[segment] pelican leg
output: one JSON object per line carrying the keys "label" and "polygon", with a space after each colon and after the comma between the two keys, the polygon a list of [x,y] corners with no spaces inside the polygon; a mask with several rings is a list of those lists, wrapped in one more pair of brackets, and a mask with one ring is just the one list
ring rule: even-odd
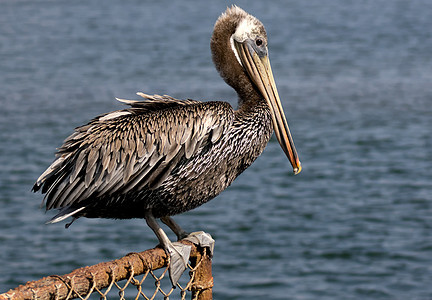
{"label": "pelican leg", "polygon": [[191,250],[191,246],[185,245],[181,243],[177,242],[172,243],[159,225],[156,220],[151,213],[148,213],[145,218],[148,225],[155,233],[161,245],[170,258],[169,267],[169,276],[173,286],[175,287],[178,281],[183,273],[187,267]]}
{"label": "pelican leg", "polygon": [[169,227],[176,235],[178,239],[179,240],[180,240],[188,236],[189,234],[189,233],[182,229],[171,217],[168,216],[160,218],[162,219],[160,220]]}
{"label": "pelican leg", "polygon": [[210,251],[210,256],[213,256],[214,246],[215,242],[211,235],[205,232],[201,231],[190,233],[188,233],[184,230],[170,217],[166,216],[161,218],[161,221],[169,227],[177,236],[179,240],[184,239],[202,247],[208,247]]}

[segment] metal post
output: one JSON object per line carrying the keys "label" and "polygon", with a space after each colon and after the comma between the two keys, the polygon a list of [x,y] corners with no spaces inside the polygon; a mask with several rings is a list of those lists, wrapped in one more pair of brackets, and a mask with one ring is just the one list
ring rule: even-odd
{"label": "metal post", "polygon": [[212,296],[213,279],[212,274],[212,264],[210,256],[206,253],[209,251],[205,248],[199,248],[196,256],[191,259],[192,267],[196,268],[194,276],[191,287],[192,295],[191,299],[202,300],[209,300],[213,299]]}

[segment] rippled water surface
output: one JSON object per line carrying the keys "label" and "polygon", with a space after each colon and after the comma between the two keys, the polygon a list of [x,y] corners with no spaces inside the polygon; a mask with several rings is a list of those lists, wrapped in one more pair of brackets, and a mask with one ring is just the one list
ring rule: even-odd
{"label": "rippled water surface", "polygon": [[[238,1],[239,5],[260,19],[266,26],[269,36],[269,48],[274,74],[303,167],[301,175],[292,176],[289,164],[276,140],[272,139],[262,156],[224,192],[216,199],[199,208],[176,218],[185,229],[209,231],[216,240],[216,252],[213,261],[215,299],[432,299],[432,76],[432,2],[427,0],[399,1],[317,1]],[[209,43],[213,24],[229,2],[155,1],[43,1],[5,0],[0,3],[0,205],[0,291],[4,292],[22,283],[52,274],[65,274],[75,268],[117,258],[129,252],[152,248],[157,240],[142,220],[115,221],[81,219],[67,230],[60,224],[47,226],[43,222],[53,215],[38,208],[43,197],[29,192],[33,182],[52,160],[55,149],[73,128],[102,113],[121,108],[113,97],[136,98],[135,91],[166,94],[181,98],[237,101],[234,92],[220,79],[211,62]]]}

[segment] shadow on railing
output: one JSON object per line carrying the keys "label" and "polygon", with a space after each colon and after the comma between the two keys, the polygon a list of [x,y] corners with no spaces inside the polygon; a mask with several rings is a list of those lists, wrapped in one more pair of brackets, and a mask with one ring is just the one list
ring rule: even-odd
{"label": "shadow on railing", "polygon": [[53,299],[59,300],[68,299],[107,299],[108,295],[113,298],[117,289],[118,299],[140,299],[168,299],[171,295],[176,299],[185,299],[190,293],[190,298],[202,300],[212,299],[212,292],[213,282],[211,260],[208,254],[208,249],[199,247],[187,241],[181,242],[192,246],[189,268],[189,277],[185,279],[187,272],[184,273],[176,288],[172,287],[168,274],[168,258],[164,250],[160,248],[156,248],[137,253],[131,253],[119,259],[113,261],[100,263],[92,266],[77,269],[68,274],[47,276],[37,281],[32,281],[18,287],[0,295],[0,300],[11,299],[15,300],[30,299],[46,300]]}

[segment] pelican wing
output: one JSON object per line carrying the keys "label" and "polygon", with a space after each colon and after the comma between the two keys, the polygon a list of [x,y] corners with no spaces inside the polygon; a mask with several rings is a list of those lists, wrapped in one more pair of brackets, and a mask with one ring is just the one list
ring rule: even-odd
{"label": "pelican wing", "polygon": [[74,133],[65,140],[63,145],[59,148],[53,163],[38,179],[33,188],[33,192],[41,189],[45,196],[47,209],[58,208],[79,207],[79,203],[87,199],[97,199],[144,189],[154,189],[159,187],[181,161],[189,160],[201,151],[218,142],[223,134],[233,121],[234,111],[228,103],[220,102],[201,102],[190,100],[179,100],[166,96],[138,94],[144,97],[148,101],[119,100],[131,106],[127,109],[112,112],[95,118],[86,125],[76,128]]}

